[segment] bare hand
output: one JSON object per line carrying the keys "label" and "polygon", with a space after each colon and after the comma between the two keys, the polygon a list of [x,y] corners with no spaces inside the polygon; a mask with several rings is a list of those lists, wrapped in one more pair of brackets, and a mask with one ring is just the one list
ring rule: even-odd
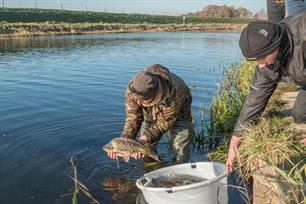
{"label": "bare hand", "polygon": [[140,143],[145,144],[149,141],[148,140],[147,136],[143,135],[139,137],[138,140]]}
{"label": "bare hand", "polygon": [[118,157],[117,153],[113,152],[107,152],[109,158],[114,159],[118,159]]}
{"label": "bare hand", "polygon": [[236,159],[239,163],[239,154],[238,147],[240,143],[240,138],[236,136],[233,135],[231,139],[229,148],[228,157],[226,163],[226,172],[229,173],[233,171],[233,164]]}
{"label": "bare hand", "polygon": [[135,153],[132,153],[130,156],[135,159],[137,159],[144,158],[144,154],[143,154],[139,152]]}

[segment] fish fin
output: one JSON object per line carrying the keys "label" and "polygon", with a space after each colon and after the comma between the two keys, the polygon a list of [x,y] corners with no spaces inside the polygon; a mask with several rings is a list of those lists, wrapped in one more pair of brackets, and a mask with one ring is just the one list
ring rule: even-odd
{"label": "fish fin", "polygon": [[160,161],[159,157],[157,153],[151,150],[151,148],[147,147],[147,152],[146,150],[147,153],[146,154],[154,159],[154,160],[159,161]]}
{"label": "fish fin", "polygon": [[126,163],[129,162],[130,157],[129,154],[125,154],[124,153],[123,158]]}

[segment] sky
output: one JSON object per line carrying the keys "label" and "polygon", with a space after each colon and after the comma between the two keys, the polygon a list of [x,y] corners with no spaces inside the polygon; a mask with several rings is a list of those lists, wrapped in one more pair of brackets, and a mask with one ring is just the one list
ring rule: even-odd
{"label": "sky", "polygon": [[258,12],[262,8],[266,9],[266,0],[1,0],[1,7],[4,4],[5,7],[12,7],[35,8],[35,4],[39,8],[44,8],[59,9],[63,6],[64,9],[75,10],[100,11],[122,13],[135,13],[150,14],[173,15],[180,15],[185,13],[198,11],[202,10],[205,6],[213,4],[216,5],[221,5],[234,6],[237,8],[241,6],[245,8],[254,13]]}

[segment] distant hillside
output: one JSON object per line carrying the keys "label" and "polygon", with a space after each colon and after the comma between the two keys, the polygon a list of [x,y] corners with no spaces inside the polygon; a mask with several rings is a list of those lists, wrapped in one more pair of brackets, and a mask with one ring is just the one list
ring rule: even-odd
{"label": "distant hillside", "polygon": [[188,17],[183,21],[181,16],[150,15],[146,14],[132,14],[118,13],[96,12],[77,11],[67,10],[43,9],[14,8],[0,8],[0,21],[11,23],[17,23],[21,22],[25,23],[30,22],[56,22],[79,23],[117,23],[142,24],[146,23],[153,24],[177,24],[204,23],[220,23],[245,24],[250,21],[247,19],[240,19],[218,18],[210,18]]}
{"label": "distant hillside", "polygon": [[192,12],[185,14],[185,16],[190,17],[195,17],[214,18],[237,18],[241,19],[248,18],[252,18],[252,12],[251,12],[246,9],[242,7],[237,8],[237,9],[233,6],[227,7],[229,6],[224,5],[220,6],[216,5],[209,5],[205,7],[200,11],[196,12]]}

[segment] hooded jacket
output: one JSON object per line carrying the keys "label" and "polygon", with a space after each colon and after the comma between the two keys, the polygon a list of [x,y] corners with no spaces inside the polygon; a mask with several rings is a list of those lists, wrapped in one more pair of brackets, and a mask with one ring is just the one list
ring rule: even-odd
{"label": "hooded jacket", "polygon": [[127,88],[125,95],[126,117],[124,127],[121,133],[121,137],[135,138],[140,130],[141,125],[144,121],[150,124],[149,126],[145,126],[143,133],[151,143],[152,142],[159,140],[162,135],[172,128],[178,120],[186,120],[191,121],[192,119],[191,109],[192,97],[190,93],[190,90],[183,80],[163,66],[158,64],[155,64],[143,70],[145,71],[158,76],[161,85],[153,101],[149,104],[144,104]]}
{"label": "hooded jacket", "polygon": [[234,130],[234,135],[239,137],[242,133],[247,125],[258,120],[267,105],[269,99],[276,88],[278,83],[281,79],[288,78],[293,82],[298,85],[305,88],[306,86],[306,12],[302,11],[285,19],[279,23],[283,32],[285,32],[285,36],[281,45],[280,50],[275,63],[266,67],[262,68],[257,67],[254,75],[249,94],[246,99]]}

